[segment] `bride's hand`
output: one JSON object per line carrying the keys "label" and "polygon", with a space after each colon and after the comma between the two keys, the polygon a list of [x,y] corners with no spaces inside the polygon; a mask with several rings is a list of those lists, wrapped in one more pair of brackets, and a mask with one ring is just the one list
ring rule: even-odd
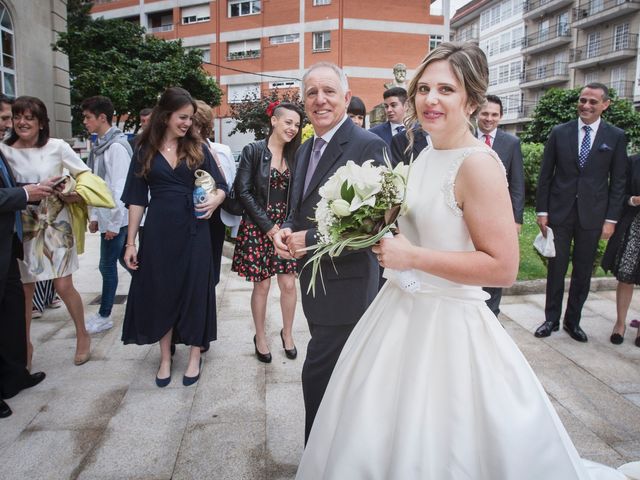
{"label": "bride's hand", "polygon": [[397,270],[408,270],[414,267],[412,263],[414,256],[412,251],[415,247],[411,243],[403,234],[398,234],[391,238],[382,238],[378,244],[372,247],[372,251],[376,254],[379,262],[382,267]]}

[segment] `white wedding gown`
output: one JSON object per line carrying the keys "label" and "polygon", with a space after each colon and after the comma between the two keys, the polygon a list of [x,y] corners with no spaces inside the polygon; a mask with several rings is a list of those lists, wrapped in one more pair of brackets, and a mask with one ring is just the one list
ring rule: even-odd
{"label": "white wedding gown", "polygon": [[[611,480],[628,478],[619,471],[581,459],[537,378],[522,354],[483,301],[489,296],[479,287],[459,284],[421,272],[414,272],[420,279],[420,292],[412,293],[400,288],[391,277],[352,332],[337,363],[319,410],[297,473],[296,479],[373,480],[418,479],[441,480]],[[453,193],[454,181],[459,167],[471,149],[439,150],[428,148],[417,158],[411,169],[408,193],[408,214],[400,218],[400,229],[412,243],[437,250],[470,251],[474,248]]]}

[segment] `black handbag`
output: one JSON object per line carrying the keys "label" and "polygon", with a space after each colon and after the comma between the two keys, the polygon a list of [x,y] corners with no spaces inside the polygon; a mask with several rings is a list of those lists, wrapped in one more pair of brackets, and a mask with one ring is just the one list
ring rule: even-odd
{"label": "black handbag", "polygon": [[242,216],[244,212],[244,207],[239,198],[237,198],[235,190],[232,183],[229,192],[226,197],[222,204],[222,209],[228,213],[232,215]]}

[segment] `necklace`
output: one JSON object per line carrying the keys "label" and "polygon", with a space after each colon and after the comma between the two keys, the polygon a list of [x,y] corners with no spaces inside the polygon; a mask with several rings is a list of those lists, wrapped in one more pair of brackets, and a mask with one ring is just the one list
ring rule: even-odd
{"label": "necklace", "polygon": [[[161,150],[169,152],[170,151],[174,148],[176,147],[174,146],[167,146],[167,143],[164,143]],[[176,141],[176,145],[177,147],[177,143]]]}

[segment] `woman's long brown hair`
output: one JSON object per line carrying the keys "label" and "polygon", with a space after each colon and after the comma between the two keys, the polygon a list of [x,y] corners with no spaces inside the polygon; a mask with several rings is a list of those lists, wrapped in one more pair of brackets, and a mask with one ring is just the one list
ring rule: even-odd
{"label": "woman's long brown hair", "polygon": [[[153,159],[157,153],[161,151],[163,138],[166,131],[169,119],[173,113],[187,105],[192,105],[195,114],[197,106],[190,94],[185,89],[178,87],[170,87],[164,91],[152,112],[149,123],[142,133],[139,143],[140,150],[138,160],[142,165],[140,175],[146,178],[151,168]],[[193,124],[184,137],[178,138],[177,154],[178,164],[184,161],[191,170],[198,168],[204,162],[204,156],[202,148],[202,138]]]}

